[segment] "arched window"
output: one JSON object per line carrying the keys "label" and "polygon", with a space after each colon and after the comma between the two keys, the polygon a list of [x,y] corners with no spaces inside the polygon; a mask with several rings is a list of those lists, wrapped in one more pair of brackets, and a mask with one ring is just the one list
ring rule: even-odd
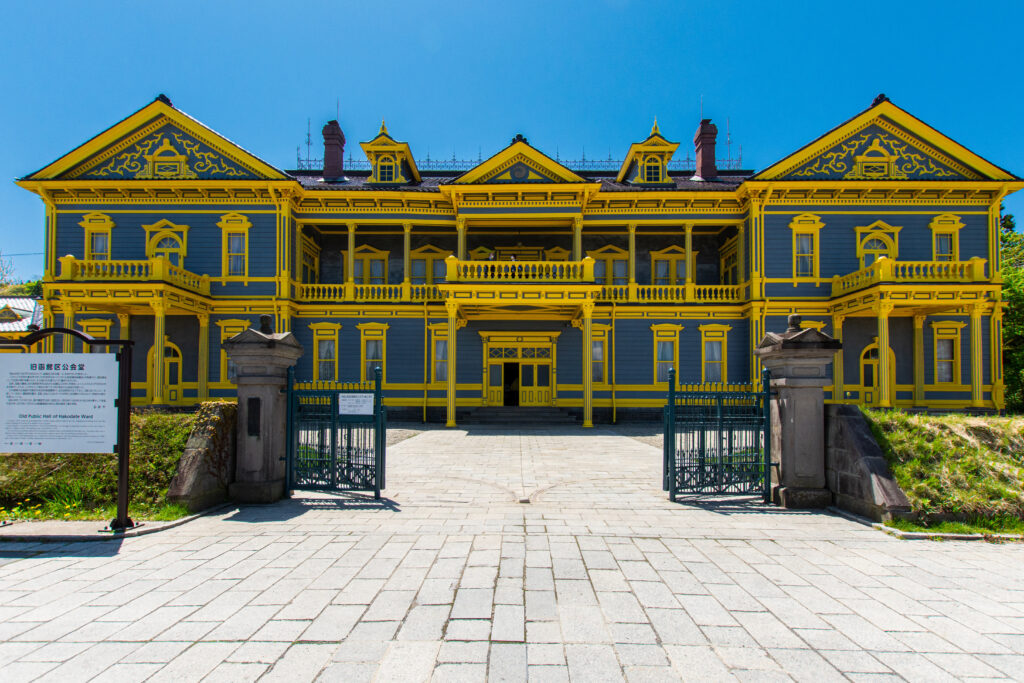
{"label": "arched window", "polygon": [[394,157],[390,156],[381,156],[378,162],[377,177],[377,182],[394,182],[396,177],[396,165]]}
{"label": "arched window", "polygon": [[154,239],[155,243],[151,251],[153,256],[164,257],[173,264],[177,266],[181,266],[183,261],[184,251],[180,238],[172,234],[157,235]]}
{"label": "arched window", "polygon": [[892,258],[892,244],[882,235],[876,236],[868,236],[862,241],[860,250],[861,254],[862,267],[866,268],[876,262],[880,257],[884,256],[888,258]]}
{"label": "arched window", "polygon": [[901,227],[892,226],[882,221],[878,221],[868,226],[855,227],[857,239],[856,246],[856,254],[860,262],[861,268],[866,268],[870,266],[883,256],[892,259],[898,259],[898,237]]}
{"label": "arched window", "polygon": [[187,234],[190,226],[184,225],[177,225],[165,219],[150,225],[143,225],[146,235],[146,258],[164,257],[177,266],[183,266],[187,251]]}
{"label": "arched window", "polygon": [[657,183],[662,181],[662,166],[661,161],[658,157],[652,156],[644,158],[642,174],[644,182],[651,183]]}

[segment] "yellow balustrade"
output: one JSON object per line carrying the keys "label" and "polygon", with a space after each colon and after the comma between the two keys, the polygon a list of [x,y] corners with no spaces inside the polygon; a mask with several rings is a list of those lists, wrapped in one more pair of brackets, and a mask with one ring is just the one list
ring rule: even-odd
{"label": "yellow balustrade", "polygon": [[683,285],[635,285],[635,296],[631,298],[629,285],[613,285],[603,287],[598,296],[599,301],[651,303],[713,302],[730,303],[741,301],[743,285]]}
{"label": "yellow balustrade", "polygon": [[565,284],[592,283],[594,279],[594,260],[590,257],[586,257],[580,261],[464,261],[451,256],[445,260],[447,269],[446,278],[447,282],[490,283],[499,284],[505,282],[528,283],[561,283]]}
{"label": "yellow balustrade", "polygon": [[77,259],[72,256],[65,256],[58,259],[61,265],[58,280],[71,281],[158,281],[170,283],[203,294],[209,294],[210,290],[209,276],[197,275],[172,263],[165,257],[154,257],[147,260],[87,260]]}
{"label": "yellow balustrade", "polygon": [[985,273],[986,259],[974,257],[967,261],[899,261],[882,257],[867,267],[841,277],[836,275],[832,281],[832,296],[838,296],[883,282],[903,283],[926,282],[980,282],[986,279]]}
{"label": "yellow balustrade", "polygon": [[[359,284],[354,286],[354,300],[359,301],[387,302],[408,301],[419,302],[441,300],[443,297],[436,285],[415,284],[410,286],[408,296],[404,295],[402,284],[375,284],[369,285]],[[297,298],[304,301],[339,301],[346,300],[346,286],[343,282],[334,284],[301,284],[297,286]]]}

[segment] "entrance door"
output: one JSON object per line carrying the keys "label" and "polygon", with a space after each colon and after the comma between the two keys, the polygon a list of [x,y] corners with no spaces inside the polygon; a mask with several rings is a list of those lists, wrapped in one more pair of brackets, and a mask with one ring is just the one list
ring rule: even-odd
{"label": "entrance door", "polygon": [[513,362],[505,362],[503,365],[503,406],[520,406],[520,390],[521,386],[520,377],[520,364]]}
{"label": "entrance door", "polygon": [[542,406],[551,404],[551,381],[550,362],[521,362],[520,367],[520,389],[519,396],[521,406]]}

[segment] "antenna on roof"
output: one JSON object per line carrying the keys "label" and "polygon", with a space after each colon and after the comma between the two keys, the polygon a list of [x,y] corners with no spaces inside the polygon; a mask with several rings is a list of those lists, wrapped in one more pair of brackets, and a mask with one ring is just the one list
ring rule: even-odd
{"label": "antenna on roof", "polygon": [[310,118],[307,118],[307,134],[306,138],[307,156],[306,158],[307,162],[310,160],[311,140],[311,122]]}
{"label": "antenna on roof", "polygon": [[727,116],[727,149],[728,157],[730,161],[732,160],[731,149],[731,139],[730,120]]}

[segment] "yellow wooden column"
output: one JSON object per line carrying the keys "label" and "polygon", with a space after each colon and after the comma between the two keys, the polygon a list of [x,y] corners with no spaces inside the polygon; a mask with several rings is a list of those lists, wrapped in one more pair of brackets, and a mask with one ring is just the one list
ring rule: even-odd
{"label": "yellow wooden column", "polygon": [[456,377],[457,373],[456,364],[456,341],[458,305],[451,301],[446,301],[445,305],[447,314],[448,330],[447,361],[446,427],[455,427],[457,382]]}
{"label": "yellow wooden column", "polygon": [[131,338],[131,317],[129,313],[119,313],[117,315],[119,323],[119,331],[120,339],[124,339],[126,340]]}
{"label": "yellow wooden column", "polygon": [[889,316],[894,308],[893,304],[884,302],[877,305],[877,320],[879,355],[878,367],[879,403],[879,407],[891,407],[893,402],[893,387],[892,378],[893,370],[890,366],[889,351]]}
{"label": "yellow wooden column", "polygon": [[166,304],[161,300],[157,300],[150,303],[154,316],[153,357],[151,384],[152,388],[151,400],[154,404],[163,404],[167,403],[164,373],[164,355],[166,332]]}
{"label": "yellow wooden column", "polygon": [[[844,368],[843,349],[840,347],[833,357],[833,387],[832,398],[833,402],[841,402],[845,398],[844,377]],[[834,338],[841,342],[843,335],[843,324],[845,316],[837,314],[833,314],[832,319],[832,333]]]}
{"label": "yellow wooden column", "polygon": [[412,223],[403,223],[404,240],[403,243],[403,268],[402,299],[408,301],[411,297],[411,239]]}
{"label": "yellow wooden column", "polygon": [[628,227],[628,300],[633,301],[637,300],[638,290],[636,279],[636,233],[637,225],[631,222]]}
{"label": "yellow wooden column", "polygon": [[457,256],[458,260],[463,261],[466,259],[466,233],[467,229],[466,220],[463,216],[456,219],[457,241]]}
{"label": "yellow wooden column", "polygon": [[764,317],[765,305],[763,301],[752,301],[750,307],[750,343],[749,347],[750,359],[750,383],[755,386],[760,386],[761,382],[761,363],[759,357],[753,352],[762,339],[765,331],[764,326],[765,321]]}
{"label": "yellow wooden column", "polygon": [[583,223],[582,216],[576,216],[573,220],[573,261],[580,261],[582,258],[582,229]]}
{"label": "yellow wooden column", "polygon": [[208,382],[209,374],[209,314],[198,314],[199,329],[198,350],[197,378],[198,386],[198,398],[200,402],[205,401],[209,398]]}
{"label": "yellow wooden column", "polygon": [[982,327],[981,322],[983,305],[977,304],[971,306],[970,313],[970,338],[971,356],[971,406],[976,407],[983,407],[982,387],[983,383],[982,370],[983,366],[982,339]]}
{"label": "yellow wooden column", "polygon": [[997,409],[1003,409],[1005,405],[1005,391],[1002,364],[1002,321],[1004,304],[997,303],[990,316],[990,334],[992,393],[992,401]]}
{"label": "yellow wooden column", "polygon": [[733,284],[740,284],[746,281],[747,275],[745,265],[745,256],[746,252],[744,224],[741,223],[737,228],[737,261],[736,282]]}
{"label": "yellow wooden column", "polygon": [[355,292],[355,275],[354,271],[355,259],[355,241],[356,223],[347,223],[348,235],[348,243],[347,258],[345,280],[345,300],[353,300]]}
{"label": "yellow wooden column", "polygon": [[[69,329],[75,329],[76,319],[76,312],[73,305],[69,304],[63,308],[63,327]],[[73,336],[63,335],[62,351],[72,353],[76,351],[76,340]]]}
{"label": "yellow wooden column", "polygon": [[925,373],[924,360],[925,351],[923,329],[926,315],[913,315],[914,335],[914,403],[915,407],[921,407],[924,402],[924,377]]}
{"label": "yellow wooden column", "polygon": [[583,369],[583,428],[593,427],[592,412],[592,320],[594,303],[589,301],[582,304],[583,330]]}
{"label": "yellow wooden column", "polygon": [[694,267],[695,261],[693,257],[692,248],[692,224],[688,223],[685,226],[686,275],[685,284],[685,297],[686,301],[691,301],[695,300]]}

